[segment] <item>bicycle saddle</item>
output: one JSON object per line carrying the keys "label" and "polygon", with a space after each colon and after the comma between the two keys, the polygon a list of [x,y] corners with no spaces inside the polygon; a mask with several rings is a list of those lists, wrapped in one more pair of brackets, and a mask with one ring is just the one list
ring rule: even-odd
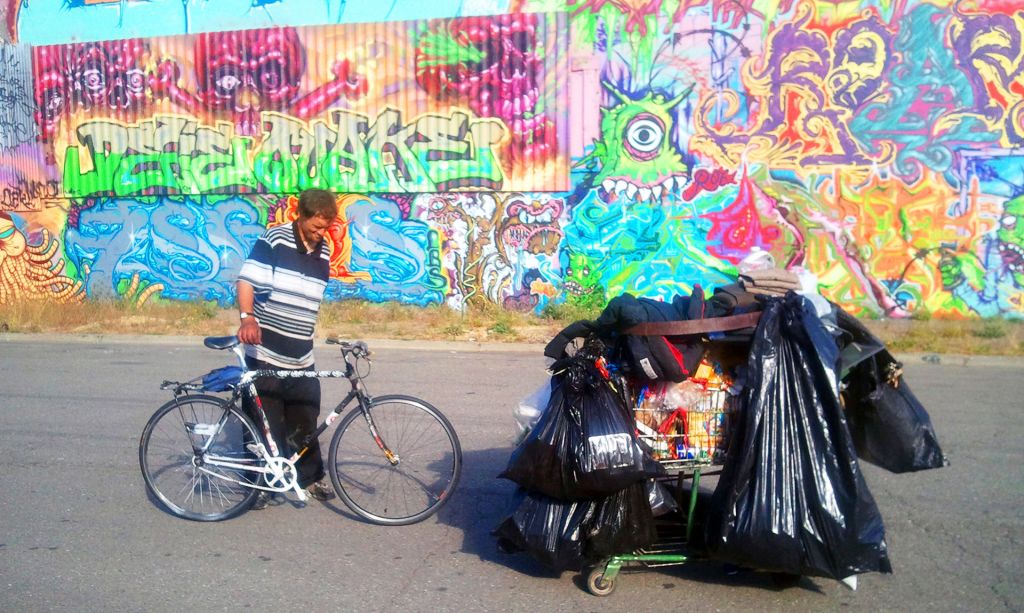
{"label": "bicycle saddle", "polygon": [[239,343],[237,336],[208,337],[204,338],[204,345],[209,348],[221,350],[226,349],[230,349],[238,345]]}

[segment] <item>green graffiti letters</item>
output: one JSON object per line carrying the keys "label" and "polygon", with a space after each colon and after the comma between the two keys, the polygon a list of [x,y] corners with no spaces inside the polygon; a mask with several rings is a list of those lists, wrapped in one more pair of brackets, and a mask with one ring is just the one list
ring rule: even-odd
{"label": "green graffiti letters", "polygon": [[505,177],[494,150],[507,141],[507,129],[499,119],[472,119],[466,112],[454,111],[447,116],[426,114],[405,125],[399,110],[386,108],[371,122],[366,116],[338,109],[330,114],[330,123],[320,120],[310,123],[277,113],[264,112],[265,137],[255,146],[250,138],[234,135],[231,125],[221,121],[214,127],[198,125],[194,119],[162,114],[129,127],[107,119],[81,123],[76,132],[78,144],[67,147],[64,160],[64,188],[68,197],[228,193],[238,191],[269,193],[294,193],[313,187],[343,192],[436,192],[470,188],[501,189]]}
{"label": "green graffiti letters", "polygon": [[80,147],[67,147],[64,163],[64,184],[67,195],[74,198],[101,195],[125,196],[129,195],[225,193],[243,188],[257,189],[247,158],[250,140],[242,137],[230,138],[222,132],[230,129],[230,124],[220,122],[216,129],[198,126],[194,120],[173,116],[159,116],[130,128],[105,120],[84,123],[77,128],[77,137],[85,150],[92,169],[82,172]]}

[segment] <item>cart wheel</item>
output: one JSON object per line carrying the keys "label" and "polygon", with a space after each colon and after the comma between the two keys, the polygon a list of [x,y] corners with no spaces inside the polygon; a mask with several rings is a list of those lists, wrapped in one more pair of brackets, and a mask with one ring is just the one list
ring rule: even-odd
{"label": "cart wheel", "polygon": [[593,567],[588,574],[587,581],[587,587],[589,592],[596,596],[602,597],[610,595],[615,589],[615,579],[605,579],[604,575],[605,565]]}
{"label": "cart wheel", "polygon": [[782,589],[792,588],[798,585],[802,579],[802,575],[783,572],[771,572],[770,575],[772,581],[777,588]]}

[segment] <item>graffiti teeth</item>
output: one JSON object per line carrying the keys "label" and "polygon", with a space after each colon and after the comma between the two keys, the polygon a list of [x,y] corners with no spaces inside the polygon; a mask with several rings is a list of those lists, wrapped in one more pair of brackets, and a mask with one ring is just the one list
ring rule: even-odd
{"label": "graffiti teeth", "polygon": [[639,191],[640,200],[645,202],[650,200],[652,193],[652,189],[647,187],[641,187]]}
{"label": "graffiti teeth", "polygon": [[652,189],[653,196],[656,201],[660,202],[662,197],[663,187],[662,185],[655,185]]}
{"label": "graffiti teeth", "polygon": [[553,220],[552,210],[548,209],[538,215],[533,215],[525,211],[520,211],[518,218],[523,224],[550,224]]}
{"label": "graffiti teeth", "polygon": [[628,184],[626,191],[627,197],[631,200],[633,200],[639,189],[633,184]]}
{"label": "graffiti teeth", "polygon": [[1024,248],[1019,245],[1011,243],[1001,243],[999,249],[1001,258],[1005,266],[1010,270],[1014,272],[1019,272],[1024,270]]}
{"label": "graffiti teeth", "polygon": [[605,192],[609,194],[612,193],[615,187],[615,181],[609,178],[604,180],[601,185]]}

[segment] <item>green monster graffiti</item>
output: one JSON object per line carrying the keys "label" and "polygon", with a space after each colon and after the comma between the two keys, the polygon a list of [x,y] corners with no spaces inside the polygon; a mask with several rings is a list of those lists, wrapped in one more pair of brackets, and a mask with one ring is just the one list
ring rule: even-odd
{"label": "green monster graffiti", "polygon": [[1006,202],[999,227],[986,237],[983,259],[974,254],[946,254],[938,264],[944,287],[961,300],[973,311],[983,317],[1001,316],[1010,319],[1024,319],[1024,224],[1024,194]]}
{"label": "green monster graffiti", "polygon": [[621,103],[611,109],[602,109],[601,140],[595,141],[593,150],[575,165],[598,171],[591,184],[599,186],[602,198],[608,202],[619,200],[659,203],[682,190],[689,180],[690,170],[670,138],[674,123],[670,111],[689,96],[693,85],[671,100],[660,94],[650,93],[638,100],[634,100],[608,82],[602,83]]}
{"label": "green monster graffiti", "polygon": [[605,291],[601,285],[598,263],[585,254],[569,250],[568,255],[568,265],[564,272],[563,287],[567,295],[566,300],[569,304],[587,309],[603,307],[606,301]]}

